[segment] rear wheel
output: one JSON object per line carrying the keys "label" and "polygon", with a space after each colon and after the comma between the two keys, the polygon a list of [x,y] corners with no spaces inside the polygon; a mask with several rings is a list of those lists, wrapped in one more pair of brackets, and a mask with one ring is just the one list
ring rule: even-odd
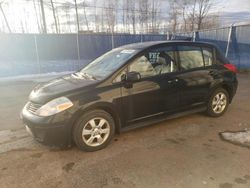
{"label": "rear wheel", "polygon": [[225,89],[221,88],[219,88],[214,91],[210,97],[208,104],[208,108],[207,111],[208,115],[212,116],[213,117],[218,117],[224,114],[226,111],[228,107],[229,103],[229,97],[228,93]]}
{"label": "rear wheel", "polygon": [[73,136],[75,143],[79,149],[86,151],[96,151],[105,148],[113,138],[115,130],[115,126],[114,121],[111,115],[108,113],[102,110],[94,110],[88,112],[81,116],[74,126],[73,135]]}

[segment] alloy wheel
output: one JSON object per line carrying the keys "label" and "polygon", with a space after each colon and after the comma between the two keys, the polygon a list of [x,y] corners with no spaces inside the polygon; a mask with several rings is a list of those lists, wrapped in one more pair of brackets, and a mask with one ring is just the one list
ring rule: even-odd
{"label": "alloy wheel", "polygon": [[82,132],[82,138],[85,144],[92,147],[96,147],[102,145],[108,138],[110,134],[110,126],[107,120],[103,118],[99,117],[89,120],[84,126]]}
{"label": "alloy wheel", "polygon": [[212,108],[214,112],[214,113],[219,114],[223,112],[226,107],[227,103],[227,99],[226,95],[222,92],[218,92],[220,93],[217,93],[214,97],[212,101]]}

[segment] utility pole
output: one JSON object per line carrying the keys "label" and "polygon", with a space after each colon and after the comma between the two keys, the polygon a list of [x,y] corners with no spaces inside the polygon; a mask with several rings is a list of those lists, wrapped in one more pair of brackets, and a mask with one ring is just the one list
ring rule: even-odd
{"label": "utility pole", "polygon": [[11,30],[7,19],[3,9],[2,7],[2,3],[0,3],[0,9],[4,18],[4,20],[8,29],[9,33],[11,33]]}
{"label": "utility pole", "polygon": [[44,7],[43,0],[40,0],[41,10],[42,14],[43,26],[43,32],[46,33],[47,33],[47,29],[45,16]]}

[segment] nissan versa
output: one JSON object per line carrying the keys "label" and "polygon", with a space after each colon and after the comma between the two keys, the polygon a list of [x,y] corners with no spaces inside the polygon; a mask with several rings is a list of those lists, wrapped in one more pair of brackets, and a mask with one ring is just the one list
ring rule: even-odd
{"label": "nissan versa", "polygon": [[112,50],[101,56],[79,71],[37,86],[30,94],[28,103],[23,108],[21,116],[28,132],[32,134],[36,140],[50,145],[69,146],[74,142],[80,150],[95,151],[106,147],[112,139],[115,133],[118,133],[186,114],[205,111],[209,116],[218,117],[225,113],[237,90],[236,68],[228,62],[214,45],[206,43],[174,41],[150,42],[126,45]]}

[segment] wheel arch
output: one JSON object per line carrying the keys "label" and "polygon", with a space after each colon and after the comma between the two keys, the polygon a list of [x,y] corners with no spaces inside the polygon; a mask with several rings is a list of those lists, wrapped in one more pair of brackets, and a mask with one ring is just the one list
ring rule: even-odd
{"label": "wheel arch", "polygon": [[115,131],[116,133],[120,133],[121,131],[121,120],[114,105],[112,103],[104,102],[100,102],[96,103],[83,106],[77,111],[76,111],[72,120],[72,129],[73,131],[73,127],[77,121],[83,114],[92,110],[102,110],[110,114],[114,120],[115,122]]}
{"label": "wheel arch", "polygon": [[217,84],[212,87],[210,91],[209,96],[211,96],[211,95],[216,89],[220,88],[224,89],[228,92],[229,98],[229,103],[233,102],[232,101],[233,95],[233,90],[232,86],[231,86],[228,84],[224,82]]}

